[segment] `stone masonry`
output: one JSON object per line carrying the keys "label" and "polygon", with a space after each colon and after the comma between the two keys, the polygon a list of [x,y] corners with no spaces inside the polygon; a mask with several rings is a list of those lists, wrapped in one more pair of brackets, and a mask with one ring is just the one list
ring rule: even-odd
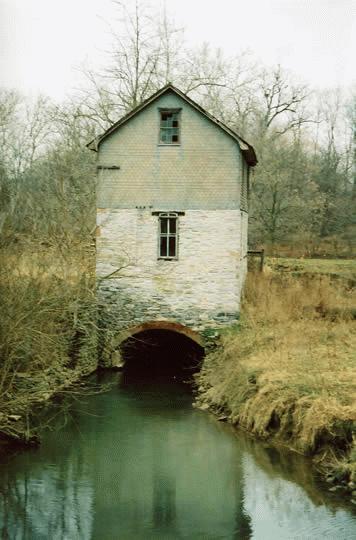
{"label": "stone masonry", "polygon": [[103,210],[98,213],[98,221],[100,225],[100,234],[97,245],[98,254],[97,273],[99,279],[121,269],[110,278],[101,282],[100,291],[107,299],[112,298],[118,307],[120,324],[135,326],[145,321],[161,319],[177,321],[198,331],[227,324],[238,318],[241,287],[246,270],[246,250],[242,245],[243,235],[240,210],[188,210],[178,220],[178,237],[179,249],[178,260],[157,260],[157,240],[158,218],[148,209],[135,209],[133,210]]}

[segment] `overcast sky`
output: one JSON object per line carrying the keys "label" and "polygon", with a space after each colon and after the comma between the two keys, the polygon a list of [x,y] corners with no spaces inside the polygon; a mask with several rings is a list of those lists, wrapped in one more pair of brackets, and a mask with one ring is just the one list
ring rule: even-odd
{"label": "overcast sky", "polygon": [[[249,48],[260,60],[269,65],[279,63],[313,86],[326,87],[341,85],[348,86],[356,82],[356,0],[166,0],[167,11],[174,17],[176,24],[186,28],[186,39],[191,46],[207,41],[213,46],[220,47],[229,55]],[[102,52],[109,44],[108,28],[105,22],[113,19],[114,11],[112,0],[0,0],[0,85],[17,88],[26,93],[40,92],[61,99],[79,84],[78,66],[86,59],[95,64],[102,62]],[[151,0],[150,4],[156,6],[162,4],[163,0]],[[132,4],[132,0],[124,0],[126,5]]]}

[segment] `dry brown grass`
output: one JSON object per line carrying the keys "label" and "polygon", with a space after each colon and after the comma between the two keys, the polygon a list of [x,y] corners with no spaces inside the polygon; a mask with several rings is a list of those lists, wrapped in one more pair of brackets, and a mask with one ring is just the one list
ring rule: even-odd
{"label": "dry brown grass", "polygon": [[[96,359],[96,310],[93,284],[92,259],[84,248],[79,247],[72,251],[70,256],[58,249],[25,244],[8,250],[1,249],[0,282],[1,314],[0,325],[0,432],[14,437],[22,438],[31,435],[30,418],[34,405],[43,401],[78,378],[78,374],[82,374],[91,369]],[[8,416],[13,415],[20,417],[17,421]]]}
{"label": "dry brown grass", "polygon": [[207,357],[199,379],[201,387],[201,401],[206,401],[217,411],[227,413],[233,422],[263,438],[273,437],[302,453],[312,455],[345,470],[345,474],[356,473],[355,463],[351,457],[352,440],[356,417],[356,322],[352,317],[352,308],[356,307],[356,290],[349,290],[339,282],[334,283],[325,277],[299,278],[271,273],[249,275],[242,310],[243,316],[240,326],[222,336],[222,349]]}

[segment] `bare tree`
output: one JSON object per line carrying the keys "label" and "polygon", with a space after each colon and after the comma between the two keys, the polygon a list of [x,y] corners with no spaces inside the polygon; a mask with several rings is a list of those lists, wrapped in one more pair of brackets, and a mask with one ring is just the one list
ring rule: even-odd
{"label": "bare tree", "polygon": [[96,122],[99,130],[105,129],[125,113],[134,108],[166,83],[171,82],[176,76],[179,53],[182,49],[183,31],[175,26],[164,9],[161,13],[153,13],[142,3],[136,2],[133,10],[127,7],[124,2],[114,0],[117,10],[117,19],[110,26],[112,45],[111,49],[108,53],[108,61],[106,67],[98,71],[86,67],[82,69],[86,82],[86,87],[82,89],[79,97],[81,104],[81,113]]}
{"label": "bare tree", "polygon": [[297,140],[290,143],[280,140],[276,140],[269,145],[269,152],[264,157],[263,163],[255,173],[252,192],[251,209],[251,229],[252,237],[255,242],[263,242],[274,246],[277,241],[284,241],[298,236],[302,238],[316,230],[320,215],[323,202],[323,198],[319,192],[318,186],[310,175],[310,163]]}
{"label": "bare tree", "polygon": [[260,75],[259,89],[260,97],[259,127],[260,135],[263,137],[273,126],[277,135],[282,135],[293,128],[311,120],[304,106],[310,90],[305,85],[295,83],[281,67],[277,66],[273,71],[263,69]]}
{"label": "bare tree", "polygon": [[[225,58],[219,50],[215,51],[208,49],[197,51],[206,58],[200,69],[200,79],[202,83],[195,94],[200,102],[207,110],[239,133],[248,137],[252,129],[257,108],[256,94],[257,94],[258,71],[256,62],[249,51],[245,51],[231,58]],[[208,76],[204,76],[203,65],[209,65]]]}
{"label": "bare tree", "polygon": [[320,97],[320,113],[322,120],[322,133],[315,158],[317,166],[315,173],[315,179],[324,197],[324,205],[320,225],[320,236],[324,237],[333,234],[344,235],[349,227],[356,223],[354,217],[356,209],[352,198],[353,186],[352,145],[353,138],[352,113],[350,116],[350,108],[345,108],[345,97],[340,89],[333,89],[322,93]]}
{"label": "bare tree", "polygon": [[40,95],[34,100],[27,100],[19,94],[10,90],[1,90],[0,95],[0,189],[3,196],[0,218],[0,230],[3,229],[6,219],[15,213],[18,206],[18,201],[21,193],[23,174],[45,150],[51,130],[48,115],[48,100]]}

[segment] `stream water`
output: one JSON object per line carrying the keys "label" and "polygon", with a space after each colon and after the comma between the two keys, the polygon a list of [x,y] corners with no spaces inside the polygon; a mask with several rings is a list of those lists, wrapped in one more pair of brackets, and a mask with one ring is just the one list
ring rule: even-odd
{"label": "stream water", "polygon": [[0,460],[0,538],[15,540],[84,540],[235,539],[287,540],[356,539],[356,516],[351,505],[336,495],[325,490],[311,474],[310,464],[304,459],[266,447],[191,406],[192,398],[188,388],[181,384],[125,382],[120,374],[106,373],[103,378],[115,383],[108,392],[80,398],[72,402],[68,414],[60,413],[55,430],[47,432],[40,447]]}

